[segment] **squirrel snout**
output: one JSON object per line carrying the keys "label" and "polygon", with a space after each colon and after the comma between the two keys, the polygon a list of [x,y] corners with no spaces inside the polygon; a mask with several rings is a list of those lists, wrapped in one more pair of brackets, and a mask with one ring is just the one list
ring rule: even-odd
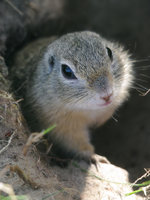
{"label": "squirrel snout", "polygon": [[107,93],[106,95],[99,97],[102,99],[106,102],[106,103],[111,102],[111,97],[112,99],[113,92],[109,92],[111,93]]}

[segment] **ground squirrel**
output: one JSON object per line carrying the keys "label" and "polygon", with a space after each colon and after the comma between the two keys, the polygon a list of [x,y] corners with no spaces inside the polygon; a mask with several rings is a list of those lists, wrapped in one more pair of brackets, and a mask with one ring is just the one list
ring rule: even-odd
{"label": "ground squirrel", "polygon": [[133,75],[132,62],[128,53],[119,44],[106,40],[98,34],[88,31],[69,33],[57,39],[56,37],[41,39],[29,44],[15,56],[15,60],[13,70],[12,69],[13,74],[22,84],[25,102],[25,110],[28,110],[32,115],[32,119],[36,117],[34,129],[44,130],[51,125],[56,124],[56,128],[50,133],[50,137],[54,143],[60,144],[68,152],[72,152],[84,158],[91,158],[94,152],[94,148],[90,142],[88,128],[94,125],[101,125],[112,116],[114,112],[124,101],[128,97],[129,91],[133,81]]}

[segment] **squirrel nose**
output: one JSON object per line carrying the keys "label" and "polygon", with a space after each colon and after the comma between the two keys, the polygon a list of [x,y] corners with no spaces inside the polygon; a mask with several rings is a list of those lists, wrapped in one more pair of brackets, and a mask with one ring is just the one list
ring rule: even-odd
{"label": "squirrel nose", "polygon": [[109,102],[111,97],[113,93],[109,93],[111,94],[108,94],[104,96],[101,97],[101,100],[102,98],[105,102]]}

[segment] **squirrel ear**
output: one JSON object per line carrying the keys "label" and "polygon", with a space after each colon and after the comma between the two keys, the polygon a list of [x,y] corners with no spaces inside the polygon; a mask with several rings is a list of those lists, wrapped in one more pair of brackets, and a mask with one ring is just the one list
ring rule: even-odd
{"label": "squirrel ear", "polygon": [[50,74],[55,64],[55,61],[54,56],[50,56],[49,61],[48,59],[49,68],[49,72]]}
{"label": "squirrel ear", "polygon": [[110,59],[113,60],[113,57],[112,52],[110,48],[106,47],[107,51],[107,53]]}
{"label": "squirrel ear", "polygon": [[55,60],[53,56],[52,55],[49,59],[49,64],[51,68],[53,68],[55,63]]}

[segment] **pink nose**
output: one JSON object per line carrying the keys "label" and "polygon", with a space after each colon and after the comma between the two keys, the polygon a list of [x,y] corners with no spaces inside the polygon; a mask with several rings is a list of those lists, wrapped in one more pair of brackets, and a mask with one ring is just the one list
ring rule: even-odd
{"label": "pink nose", "polygon": [[111,98],[112,94],[113,93],[111,93],[107,95],[100,98],[102,99],[106,102],[109,102]]}

